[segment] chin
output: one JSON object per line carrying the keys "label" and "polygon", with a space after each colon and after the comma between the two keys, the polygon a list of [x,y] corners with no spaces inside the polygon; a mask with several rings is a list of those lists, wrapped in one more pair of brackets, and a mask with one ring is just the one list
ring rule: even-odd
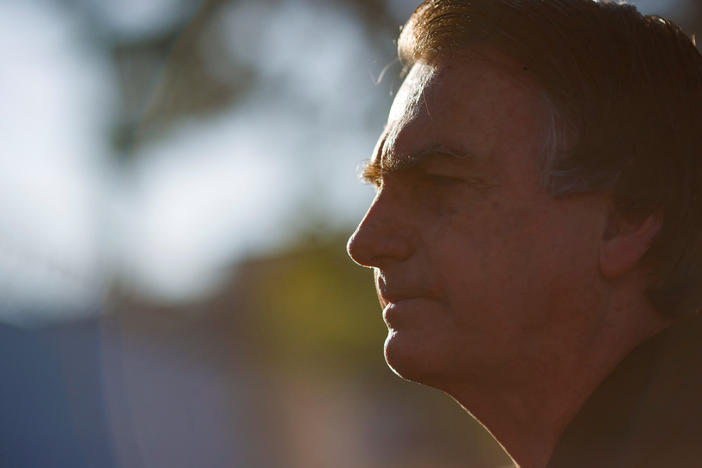
{"label": "chin", "polygon": [[410,332],[399,332],[390,330],[384,344],[384,352],[386,362],[393,372],[404,379],[440,388],[440,384],[445,378],[445,371],[441,368],[444,362],[428,350],[426,344],[422,345],[419,337]]}

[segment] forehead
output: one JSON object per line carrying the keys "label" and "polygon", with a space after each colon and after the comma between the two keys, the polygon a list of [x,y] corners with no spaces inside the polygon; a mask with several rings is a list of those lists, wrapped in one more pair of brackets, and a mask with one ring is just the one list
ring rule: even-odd
{"label": "forehead", "polygon": [[418,153],[426,153],[437,148],[445,149],[447,153],[468,154],[483,162],[500,165],[509,164],[517,168],[533,170],[542,151],[550,117],[550,109],[545,96],[532,77],[510,58],[495,53],[478,50],[432,62],[419,62],[414,64],[394,100],[385,130],[376,149],[374,164],[390,167]]}

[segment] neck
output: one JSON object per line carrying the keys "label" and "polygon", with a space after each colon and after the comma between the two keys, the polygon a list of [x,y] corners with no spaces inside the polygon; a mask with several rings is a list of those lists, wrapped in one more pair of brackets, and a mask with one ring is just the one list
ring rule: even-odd
{"label": "neck", "polygon": [[491,389],[486,393],[492,396],[489,401],[478,402],[478,398],[471,389],[452,391],[448,393],[483,424],[520,468],[541,468],[546,466],[562,433],[590,394],[597,386],[593,379],[558,379],[554,377],[542,379],[528,388],[504,388],[499,390]]}
{"label": "neck", "polygon": [[564,430],[580,409],[587,399],[614,368],[640,343],[659,332],[669,324],[652,309],[647,309],[645,314],[650,320],[641,320],[641,309],[630,314],[620,308],[601,325],[597,334],[565,353],[549,353],[538,362],[519,359],[520,377],[509,381],[476,382],[445,386],[444,390],[484,425],[512,458],[517,466],[524,468],[542,468],[546,466]]}

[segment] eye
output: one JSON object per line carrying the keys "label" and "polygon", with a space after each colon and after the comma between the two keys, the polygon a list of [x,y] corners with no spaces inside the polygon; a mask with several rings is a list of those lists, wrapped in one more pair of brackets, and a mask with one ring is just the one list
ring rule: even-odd
{"label": "eye", "polygon": [[429,173],[424,173],[423,178],[426,182],[433,186],[440,187],[446,187],[458,184],[464,182],[464,180],[460,178],[444,175],[435,174]]}

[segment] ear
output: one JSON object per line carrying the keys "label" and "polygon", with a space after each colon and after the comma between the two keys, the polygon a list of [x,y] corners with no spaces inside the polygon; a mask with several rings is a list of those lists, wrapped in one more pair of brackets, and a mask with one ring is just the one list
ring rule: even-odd
{"label": "ear", "polygon": [[609,214],[601,245],[599,262],[601,273],[607,278],[616,278],[634,269],[646,252],[661,228],[663,215],[659,212],[649,215],[639,222],[627,220],[612,207]]}

